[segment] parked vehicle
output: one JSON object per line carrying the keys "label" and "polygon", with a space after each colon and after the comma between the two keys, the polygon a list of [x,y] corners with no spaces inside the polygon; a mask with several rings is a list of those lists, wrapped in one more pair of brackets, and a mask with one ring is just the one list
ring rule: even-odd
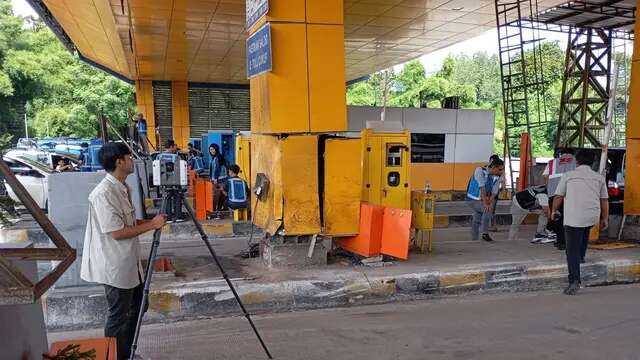
{"label": "parked vehicle", "polygon": [[626,161],[626,149],[622,148],[616,148],[612,149],[609,149],[608,153],[607,170],[606,177],[608,189],[610,208],[610,213],[614,215],[623,215],[625,179]]}
{"label": "parked vehicle", "polygon": [[90,145],[87,154],[85,162],[80,168],[80,171],[85,172],[95,172],[103,169],[99,162],[98,153],[102,146],[103,145]]}
{"label": "parked vehicle", "polygon": [[[40,208],[47,209],[48,205],[48,177],[55,172],[40,162],[21,156],[14,156],[6,154],[3,158],[17,179],[25,188]],[[18,203],[20,200],[4,179],[9,197]]]}
{"label": "parked vehicle", "polygon": [[60,159],[62,159],[69,163],[74,168],[75,172],[80,170],[78,160],[78,156],[70,153],[51,151],[45,151],[32,149],[28,150],[18,149],[14,149],[7,152],[7,155],[15,157],[23,157],[33,161],[37,161],[48,166],[53,170],[55,169]]}
{"label": "parked vehicle", "polygon": [[[626,161],[626,148],[609,148],[607,156],[606,174],[606,178],[608,190],[610,209],[610,214],[615,215],[622,215],[624,210],[624,192]],[[598,171],[600,166],[601,153],[602,153],[601,149],[587,148],[580,148],[575,151],[586,151],[594,153],[595,160],[592,167],[594,171]]]}

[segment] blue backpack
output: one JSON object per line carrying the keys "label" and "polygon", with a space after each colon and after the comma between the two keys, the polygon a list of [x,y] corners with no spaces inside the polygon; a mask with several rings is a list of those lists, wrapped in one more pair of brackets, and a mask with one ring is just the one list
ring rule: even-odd
{"label": "blue backpack", "polygon": [[195,156],[191,158],[190,163],[191,168],[197,173],[199,174],[203,172],[204,170],[204,163],[202,158],[203,157]]}
{"label": "blue backpack", "polygon": [[247,191],[247,187],[245,181],[237,177],[227,178],[228,189],[228,193],[227,204],[229,208],[234,209],[242,209],[247,207],[248,197]]}

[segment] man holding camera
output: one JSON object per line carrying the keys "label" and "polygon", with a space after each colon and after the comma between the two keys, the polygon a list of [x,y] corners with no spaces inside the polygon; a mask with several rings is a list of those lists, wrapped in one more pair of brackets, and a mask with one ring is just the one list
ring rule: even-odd
{"label": "man holding camera", "polygon": [[100,163],[108,173],[89,195],[89,210],[85,235],[80,277],[85,281],[98,283],[104,286],[108,309],[107,321],[105,327],[105,337],[116,337],[117,345],[118,359],[128,359],[132,345],[136,323],[141,304],[143,288],[143,271],[140,261],[140,248],[138,236],[149,231],[161,228],[165,223],[165,215],[157,215],[151,220],[136,220],[135,211],[130,199],[130,190],[126,183],[127,176],[133,173],[134,166],[130,151],[124,143],[108,143],[101,148],[98,155]]}

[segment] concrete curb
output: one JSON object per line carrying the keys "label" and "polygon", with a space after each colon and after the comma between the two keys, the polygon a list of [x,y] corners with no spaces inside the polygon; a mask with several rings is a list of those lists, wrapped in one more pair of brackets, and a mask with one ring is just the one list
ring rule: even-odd
{"label": "concrete curb", "polygon": [[[261,284],[244,280],[233,280],[246,308],[253,313],[278,312],[381,303],[480,293],[519,292],[558,289],[566,286],[566,266],[562,264],[541,265],[537,264],[505,264],[492,267],[473,268],[452,272],[427,272],[368,278],[364,276],[353,279],[337,279],[329,281],[315,280],[300,280]],[[214,281],[184,284],[176,287],[152,290],[149,311],[144,319],[148,323],[184,319],[238,315],[240,310],[225,282],[221,279]],[[43,298],[47,326],[50,330],[95,327],[103,326],[106,304],[101,287],[77,290],[58,290]],[[583,264],[582,269],[583,282],[586,287],[612,284],[640,282],[640,259],[622,259]]]}

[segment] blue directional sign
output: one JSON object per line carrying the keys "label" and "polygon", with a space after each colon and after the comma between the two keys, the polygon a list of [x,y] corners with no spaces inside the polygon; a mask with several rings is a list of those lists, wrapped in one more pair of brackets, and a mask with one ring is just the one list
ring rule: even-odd
{"label": "blue directional sign", "polygon": [[272,70],[271,34],[270,24],[268,23],[259,29],[247,39],[246,43],[247,65],[247,78],[249,79],[258,75]]}
{"label": "blue directional sign", "polygon": [[246,24],[248,30],[252,26],[261,18],[266,15],[269,9],[269,5],[268,0],[246,0]]}

